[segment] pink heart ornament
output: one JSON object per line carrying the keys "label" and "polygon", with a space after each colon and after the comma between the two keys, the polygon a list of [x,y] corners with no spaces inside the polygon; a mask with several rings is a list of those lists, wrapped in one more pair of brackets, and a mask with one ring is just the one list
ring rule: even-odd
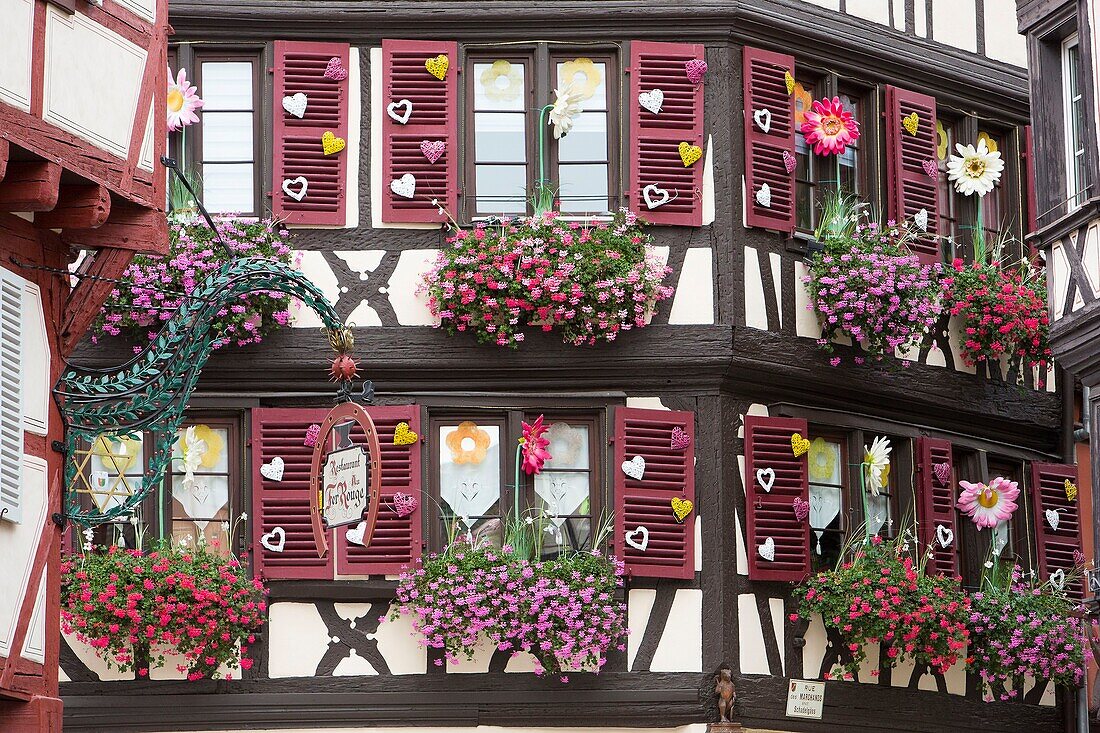
{"label": "pink heart ornament", "polygon": [[396,514],[402,518],[408,516],[414,512],[418,505],[418,501],[416,497],[402,492],[396,492],[393,496],[393,502]]}
{"label": "pink heart ornament", "polygon": [[800,497],[795,497],[792,502],[792,506],[796,519],[801,522],[806,520],[810,512],[810,503]]}
{"label": "pink heart ornament", "polygon": [[795,170],[797,163],[796,157],[788,151],[784,150],[782,153],[782,157],[785,169],[787,173],[791,173]]}
{"label": "pink heart ornament", "polygon": [[939,174],[938,164],[934,159],[930,159],[923,161],[922,166],[926,175],[931,178],[938,178]]}
{"label": "pink heart ornament", "polygon": [[324,75],[325,78],[336,81],[341,81],[346,79],[348,75],[347,69],[343,68],[340,57],[332,57],[328,62]]}
{"label": "pink heart ornament", "polygon": [[937,482],[940,486],[945,487],[949,485],[951,477],[951,467],[949,463],[943,462],[941,463],[933,464],[933,472]]}
{"label": "pink heart ornament", "polygon": [[423,140],[420,144],[420,149],[423,155],[433,164],[437,162],[446,150],[446,145],[444,141],[435,141]]}
{"label": "pink heart ornament", "polygon": [[700,83],[707,70],[707,64],[704,60],[698,59],[692,59],[685,62],[686,75],[691,83],[696,84]]}
{"label": "pink heart ornament", "polygon": [[680,451],[686,450],[691,444],[691,436],[679,426],[675,426],[672,431],[670,444],[672,449]]}
{"label": "pink heart ornament", "polygon": [[319,436],[321,428],[319,424],[313,424],[308,427],[302,444],[307,447],[312,447],[316,446]]}

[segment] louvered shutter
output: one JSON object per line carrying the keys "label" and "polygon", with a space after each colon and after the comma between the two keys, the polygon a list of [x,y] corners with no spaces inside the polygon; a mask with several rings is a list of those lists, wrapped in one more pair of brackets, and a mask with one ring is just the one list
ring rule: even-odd
{"label": "louvered shutter", "polygon": [[[617,407],[614,418],[613,454],[615,523],[615,552],[624,562],[629,576],[689,579],[694,578],[694,509],[681,524],[674,517],[671,502],[675,497],[695,502],[694,471],[694,413]],[[623,473],[622,463],[640,456],[646,462],[642,480],[637,480]],[[672,434],[677,426],[690,437],[690,445],[684,450],[672,448]],[[640,544],[639,526],[648,529],[648,543],[643,551],[626,543],[627,532]]]}
{"label": "louvered shutter", "polygon": [[[381,449],[382,484],[379,513],[370,547],[349,543],[346,538],[347,527],[337,529],[335,541],[338,573],[344,575],[394,574],[400,572],[402,567],[411,565],[422,552],[422,506],[424,499],[421,492],[421,442],[400,446],[394,445],[393,437],[397,424],[404,421],[420,436],[420,411],[417,405],[371,407],[365,408],[375,425]],[[416,511],[404,517],[397,516],[392,496],[398,492],[414,496],[418,502]]]}
{"label": "louvered shutter", "polygon": [[[385,39],[382,44],[383,108],[375,117],[381,114],[382,134],[382,221],[393,223],[446,222],[448,216],[438,210],[442,205],[453,216],[458,210],[458,191],[457,93],[460,68],[457,42],[396,40]],[[408,174],[415,177],[414,197],[410,199],[395,194],[390,183]],[[411,102],[412,108],[407,122],[402,124],[386,113],[386,106],[404,100]],[[447,55],[449,66],[443,81],[428,72],[424,62],[440,55]],[[423,141],[443,141],[446,150],[435,163],[431,163],[420,149]]]}
{"label": "louvered shutter", "polygon": [[[954,478],[952,444],[946,440],[924,437],[917,440],[917,469],[916,502],[919,513],[919,538],[923,547],[931,547],[931,554],[926,565],[926,571],[930,574],[940,574],[953,577],[959,574],[958,553],[959,532],[955,505],[958,492]],[[943,547],[937,537],[940,525],[949,531],[952,539],[947,547]],[[936,465],[947,465],[948,479],[944,483],[938,475]],[[942,473],[945,469],[937,469]]]}
{"label": "louvered shutter", "polygon": [[[256,574],[269,579],[331,579],[333,575],[332,552],[324,558],[318,557],[311,521],[310,471],[313,448],[305,445],[304,440],[310,424],[320,424],[328,413],[328,409],[274,408],[257,408],[252,411],[251,459],[252,463],[252,549]],[[285,531],[285,544],[282,552],[275,552],[264,547],[261,541],[263,534],[273,532],[277,526]],[[264,477],[260,471],[262,464],[270,462],[277,456],[285,462],[282,481],[274,481]]]}
{"label": "louvered shutter", "polygon": [[1021,157],[1023,161],[1024,171],[1023,175],[1024,183],[1024,199],[1026,222],[1025,235],[1031,234],[1038,229],[1037,223],[1038,213],[1035,182],[1035,169],[1034,146],[1031,124],[1023,127],[1023,149]]}
{"label": "louvered shutter", "polygon": [[6,270],[0,269],[0,510],[3,521],[20,522],[22,517],[21,491],[24,436],[23,409],[23,359],[24,344],[23,321],[23,279]]}
{"label": "louvered shutter", "polygon": [[[933,97],[891,86],[886,86],[888,211],[890,218],[900,222],[926,209],[929,235],[937,235],[939,226],[938,177],[930,177],[925,170],[925,162],[937,162],[938,135],[936,125],[936,102]],[[910,247],[924,262],[941,262],[938,240],[930,237],[911,241]],[[912,134],[906,129],[904,120],[914,114],[917,118],[916,134]]]}
{"label": "louvered shutter", "polygon": [[[789,55],[745,47],[743,51],[743,124],[745,143],[745,219],[747,226],[793,233],[795,226],[795,178],[793,169],[787,172],[783,154],[795,155],[794,107],[792,95],[787,90],[786,73],[795,74],[794,58]],[[770,112],[770,126],[766,133],[754,119],[754,113]],[[761,202],[759,193],[766,184],[770,193],[770,207]]]}
{"label": "louvered shutter", "polygon": [[[799,521],[794,513],[793,503],[796,498],[809,502],[808,472],[806,455],[795,457],[792,447],[792,434],[807,438],[807,421],[800,419],[745,415],[744,431],[747,545],[749,576],[752,580],[800,581],[811,571],[809,521]],[[765,491],[757,479],[757,471],[765,471],[770,468],[775,473],[771,491]],[[760,549],[770,539],[774,544],[774,560],[769,560],[762,556]]]}
{"label": "louvered shutter", "polygon": [[[627,101],[630,123],[630,176],[627,193],[628,205],[646,221],[656,224],[694,226],[702,225],[702,176],[706,154],[690,166],[684,167],[679,148],[681,141],[702,148],[705,144],[703,128],[703,83],[695,84],[688,78],[685,64],[694,59],[705,60],[705,47],[700,44],[688,44],[632,41],[630,49],[630,95]],[[659,114],[655,114],[640,106],[638,95],[660,89],[665,97]],[[670,197],[668,202],[651,209],[646,205],[643,192],[649,185],[667,191]],[[651,188],[651,199],[660,200],[664,195]]]}
{"label": "louvered shutter", "polygon": [[[324,77],[331,58],[340,58],[342,69],[349,70],[349,44],[335,43],[276,41],[274,73],[272,210],[275,217],[294,225],[343,226],[346,222],[348,149],[329,155],[323,154],[322,137],[327,131],[339,138],[348,139],[348,110],[350,75],[341,81]],[[307,106],[303,117],[299,118],[284,109],[282,99],[299,93],[307,95]],[[300,202],[283,191],[283,182],[303,177],[307,180],[306,195]],[[291,184],[291,191],[299,191],[299,184]]]}
{"label": "louvered shutter", "polygon": [[[1079,510],[1079,497],[1072,501],[1067,496],[1064,485],[1067,480],[1076,484],[1078,477],[1078,466],[1070,464],[1032,463],[1030,489],[1035,521],[1039,574],[1040,580],[1044,582],[1050,580],[1052,574],[1060,570],[1067,577],[1075,570],[1074,552],[1082,550],[1082,531]],[[1084,583],[1083,579],[1071,585],[1067,584],[1065,590],[1070,597],[1080,599],[1084,597]],[[1058,512],[1058,530],[1053,529],[1046,515],[1047,511]]]}

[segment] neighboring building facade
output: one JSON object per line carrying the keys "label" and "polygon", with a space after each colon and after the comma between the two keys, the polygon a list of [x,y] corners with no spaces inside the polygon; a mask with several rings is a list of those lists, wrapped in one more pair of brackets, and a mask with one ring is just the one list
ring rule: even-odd
{"label": "neighboring building facade", "polygon": [[[166,252],[164,169],[159,164],[165,132],[161,104],[167,43],[167,3],[148,0],[93,5],[77,1],[3,0],[0,4],[0,266],[0,559],[0,729],[17,733],[62,730],[62,704],[58,694],[60,563],[62,529],[55,521],[62,509],[63,424],[50,391],[108,294],[112,283],[93,278],[118,278],[136,252]],[[67,269],[79,256],[81,278],[71,287]]]}
{"label": "neighboring building facade", "polygon": [[[1049,477],[1075,475],[1070,382],[1010,365],[979,375],[960,358],[956,330],[945,320],[905,368],[833,367],[815,342],[822,335],[803,287],[816,193],[836,177],[808,152],[795,124],[810,99],[838,95],[864,126],[858,147],[840,160],[841,180],[893,217],[927,210],[930,228],[952,239],[923,253],[930,261],[965,256],[978,217],[974,201],[951,193],[942,172],[951,145],[985,136],[1008,162],[1002,185],[982,202],[985,227],[1023,235],[1029,226],[1027,53],[1008,0],[732,1],[717,3],[305,3],[255,6],[182,1],[173,5],[174,66],[186,67],[207,101],[189,162],[201,169],[205,204],[214,211],[277,215],[293,227],[303,267],[354,329],[360,369],[375,387],[373,414],[383,446],[383,495],[402,490],[422,497],[417,511],[404,519],[383,510],[375,543],[365,551],[332,532],[330,557],[318,560],[309,520],[307,427],[325,417],[334,393],[324,374],[328,344],[308,313],[261,345],[211,359],[192,402],[193,422],[220,436],[224,452],[209,473],[228,497],[214,514],[188,514],[186,496],[167,500],[177,538],[248,512],[234,545],[270,585],[270,622],[242,681],[187,683],[169,666],[139,684],[104,669],[89,650],[67,638],[61,647],[67,730],[201,730],[496,726],[519,731],[565,726],[691,728],[715,719],[712,673],[728,662],[738,687],[737,718],[749,727],[776,730],[845,729],[986,730],[1053,729],[1073,715],[1071,697],[1029,680],[1022,704],[986,703],[961,667],[941,676],[910,668],[828,685],[821,723],[785,718],[787,679],[821,679],[846,649],[817,623],[790,623],[792,581],[833,563],[847,533],[866,521],[885,533],[899,532],[906,516],[950,526],[958,540],[936,554],[936,567],[976,585],[991,538],[958,519],[932,477],[932,465],[950,463],[953,481],[1007,475],[1027,487],[1024,511],[999,534],[1006,552],[1041,573],[1061,566],[1035,521],[1034,497]],[[543,413],[569,437],[567,541],[581,548],[603,508],[618,516],[614,545],[628,565],[629,646],[597,677],[577,676],[567,685],[533,676],[531,660],[487,649],[470,663],[450,664],[419,647],[406,622],[385,622],[399,568],[443,544],[439,506],[449,503],[447,437],[466,429],[490,438],[480,487],[462,508],[481,520],[510,510],[511,453],[522,422]],[[512,352],[437,331],[417,284],[443,243],[442,223],[526,211],[537,161],[535,112],[568,76],[586,80],[585,123],[550,158],[564,213],[583,218],[627,206],[647,220],[677,291],[646,327],[598,349],[573,348],[541,333]],[[667,521],[668,550],[658,561],[625,545],[623,535],[647,487],[626,479],[619,464],[636,453],[668,469],[675,494],[693,497],[696,509],[684,526]],[[857,470],[844,468],[875,435],[889,435],[895,447],[891,486],[864,515]],[[782,476],[782,489],[807,494],[814,506],[810,528],[773,511],[751,476],[766,461]],[[815,470],[792,458],[782,466],[769,447],[797,432],[811,440]],[[660,442],[677,427],[694,434],[692,450],[673,455],[645,441],[654,430]],[[1080,520],[1093,558],[1089,477],[1081,475]],[[647,117],[637,98],[654,87],[664,89],[665,111]],[[642,192],[650,184],[673,190],[668,204],[648,210]],[[680,141],[702,147],[703,158],[688,168],[673,151]],[[392,433],[403,420],[422,440],[395,451]],[[316,141],[327,131],[346,142],[342,153],[325,157]],[[708,69],[700,86],[683,76],[684,62],[705,59]],[[259,468],[278,456],[287,466],[282,482],[268,480]],[[443,156],[429,164],[417,149],[423,140],[444,142]],[[439,80],[425,73],[424,62],[443,54],[450,70]],[[417,183],[411,199],[390,187],[411,172]],[[280,553],[261,541],[279,526],[287,538]],[[756,551],[767,538],[775,544],[774,561]],[[941,176],[910,173],[935,160]],[[900,120],[914,114],[917,132],[903,134]],[[293,113],[299,92],[309,99],[303,116]],[[533,481],[526,500],[545,496]]]}

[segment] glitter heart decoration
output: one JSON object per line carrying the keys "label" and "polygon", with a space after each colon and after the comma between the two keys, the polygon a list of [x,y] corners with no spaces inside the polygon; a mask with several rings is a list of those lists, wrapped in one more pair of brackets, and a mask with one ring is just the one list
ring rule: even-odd
{"label": "glitter heart decoration", "polygon": [[670,502],[674,517],[678,523],[682,523],[691,512],[694,506],[692,501],[683,498],[673,497]]}
{"label": "glitter heart decoration", "polygon": [[[393,102],[387,105],[387,115],[392,119],[402,125],[406,124],[410,118],[413,106],[411,101],[407,99],[402,99],[396,102]],[[399,109],[403,109],[403,114],[398,112]]]}
{"label": "glitter heart decoration", "polygon": [[639,94],[639,104],[645,109],[654,114],[659,114],[663,106],[664,96],[663,90],[657,88],[647,92],[643,92]]}
{"label": "glitter heart decoration", "polygon": [[281,457],[277,456],[272,458],[269,462],[261,465],[260,472],[263,477],[276,482],[282,481],[284,473],[285,467],[284,461]]}
{"label": "glitter heart decoration", "polygon": [[324,75],[325,78],[335,81],[341,81],[347,78],[348,74],[347,69],[343,67],[340,57],[333,57],[328,61]]}
{"label": "glitter heart decoration", "polygon": [[280,526],[275,526],[272,531],[262,535],[260,540],[262,546],[270,551],[278,553],[282,553],[285,547],[286,535],[285,530]]}
{"label": "glitter heart decoration", "polygon": [[437,162],[444,153],[446,149],[446,145],[444,141],[435,141],[423,140],[420,144],[420,149],[423,155],[433,164]]}
{"label": "glitter heart decoration", "polygon": [[634,480],[641,481],[644,475],[646,464],[643,456],[635,456],[633,459],[622,462],[621,467],[623,473]]}
{"label": "glitter heart decoration", "polygon": [[402,198],[411,199],[415,197],[416,179],[413,174],[406,173],[399,178],[392,180],[390,184],[391,191]]}
{"label": "glitter heart decoration", "polygon": [[321,428],[320,424],[312,424],[307,428],[303,443],[303,445],[307,447],[312,447],[316,446],[319,436]]}
{"label": "glitter heart decoration", "polygon": [[793,75],[789,70],[784,70],[784,80],[786,88],[788,95],[793,94],[796,82],[796,81]]}
{"label": "glitter heart decoration", "polygon": [[758,546],[758,554],[764,559],[770,561],[774,561],[775,553],[775,545],[773,537],[767,537],[764,543]]}
{"label": "glitter heart decoration", "polygon": [[707,64],[704,60],[698,59],[692,59],[685,62],[685,70],[687,77],[691,83],[696,84],[701,82],[708,68]]}
{"label": "glitter heart decoration", "polygon": [[765,183],[755,192],[755,200],[761,207],[770,208],[772,201],[770,184]]}
{"label": "glitter heart decoration", "polygon": [[923,161],[922,166],[925,173],[929,178],[937,179],[939,175],[939,170],[937,162],[933,159],[930,159]]}
{"label": "glitter heart decoration", "polygon": [[702,151],[701,147],[685,142],[680,142],[678,148],[679,153],[684,166],[689,167],[702,158]]}
{"label": "glitter heart decoration", "polygon": [[914,216],[914,225],[923,232],[927,232],[929,223],[929,214],[926,208],[921,208]]}
{"label": "glitter heart decoration", "polygon": [[364,546],[364,538],[367,526],[367,521],[362,521],[356,526],[347,530],[345,536],[348,543],[357,545]]}
{"label": "glitter heart decoration", "polygon": [[800,497],[795,497],[792,502],[792,508],[795,516],[798,521],[803,522],[808,518],[810,511],[810,503]]}
{"label": "glitter heart decoration", "polygon": [[809,451],[811,443],[799,433],[794,433],[791,437],[791,444],[793,455],[797,457],[804,455]]}
{"label": "glitter heart decoration", "polygon": [[641,552],[645,552],[649,541],[649,532],[646,526],[640,526],[633,530],[625,533],[624,540],[627,545]]}
{"label": "glitter heart decoration", "polygon": [[936,538],[942,548],[947,548],[953,541],[954,537],[953,530],[943,525],[936,525]]}
{"label": "glitter heart decoration", "polygon": [[449,68],[449,59],[445,54],[441,54],[435,57],[427,59],[424,64],[426,69],[429,73],[440,81],[444,80]]}
{"label": "glitter heart decoration", "polygon": [[1058,511],[1054,509],[1047,509],[1043,512],[1047,522],[1053,531],[1057,533],[1060,522],[1060,516]]}
{"label": "glitter heart decoration", "polygon": [[902,118],[902,123],[905,130],[912,136],[916,136],[919,128],[920,120],[918,113],[913,112]]}
{"label": "glitter heart decoration", "polygon": [[754,111],[752,116],[755,123],[765,134],[769,133],[771,128],[772,116],[770,109],[765,108],[763,109]]}
{"label": "glitter heart decoration", "polygon": [[393,440],[393,444],[399,446],[410,445],[415,443],[418,439],[417,433],[411,430],[409,423],[405,422],[400,422],[396,425]]}
{"label": "glitter heart decoration", "polygon": [[325,155],[333,155],[345,149],[346,142],[343,138],[337,137],[332,131],[327,131],[323,133],[321,140],[323,151]]}
{"label": "glitter heart decoration", "polygon": [[782,153],[782,158],[786,172],[793,173],[797,166],[797,160],[795,156],[788,151],[784,150]]}
{"label": "glitter heart decoration", "polygon": [[770,467],[756,470],[756,481],[766,493],[770,493],[774,484],[776,476],[774,469]]}
{"label": "glitter heart decoration", "polygon": [[659,207],[668,202],[672,198],[668,190],[660,188],[654,184],[650,184],[643,188],[642,193],[643,199],[648,209],[652,210]]}
{"label": "glitter heart decoration", "polygon": [[676,425],[671,432],[670,447],[674,450],[682,451],[687,449],[692,444],[691,436],[684,430]]}
{"label": "glitter heart decoration", "polygon": [[418,501],[415,496],[401,492],[395,492],[393,496],[393,503],[396,514],[400,517],[406,517],[415,512],[418,506]]}
{"label": "glitter heart decoration", "polygon": [[[292,179],[283,179],[281,188],[284,194],[297,201],[301,201],[306,197],[308,188],[308,180],[302,175]],[[293,188],[298,185],[297,189]]]}
{"label": "glitter heart decoration", "polygon": [[1064,489],[1067,499],[1072,502],[1077,498],[1078,492],[1077,486],[1071,480],[1067,479],[1064,482]]}
{"label": "glitter heart decoration", "polygon": [[307,94],[302,93],[297,93],[293,95],[284,96],[282,99],[282,105],[285,111],[294,116],[300,119],[304,117],[308,102]]}
{"label": "glitter heart decoration", "polygon": [[949,485],[951,478],[951,465],[946,462],[933,464],[933,473],[937,482],[941,487],[945,487]]}

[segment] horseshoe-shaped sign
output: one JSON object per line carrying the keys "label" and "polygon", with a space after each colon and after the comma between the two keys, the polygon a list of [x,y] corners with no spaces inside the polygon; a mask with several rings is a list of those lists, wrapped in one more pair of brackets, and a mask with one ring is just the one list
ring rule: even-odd
{"label": "horseshoe-shaped sign", "polygon": [[[328,551],[327,531],[333,527],[365,522],[362,544],[365,548],[370,545],[379,512],[381,481],[380,446],[376,429],[370,416],[362,407],[352,401],[334,407],[322,422],[312,457],[310,477],[311,515],[313,531],[319,557],[324,558]],[[366,438],[366,446],[351,444],[350,431],[357,424]]]}

